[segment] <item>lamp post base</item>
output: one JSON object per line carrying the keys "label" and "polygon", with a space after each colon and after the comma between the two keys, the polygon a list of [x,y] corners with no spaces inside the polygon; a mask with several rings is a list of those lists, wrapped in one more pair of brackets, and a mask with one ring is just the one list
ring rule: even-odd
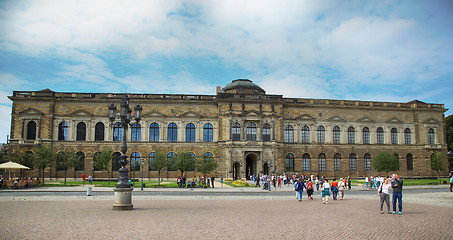
{"label": "lamp post base", "polygon": [[114,198],[113,210],[133,210],[132,199],[132,188],[114,188],[115,195]]}

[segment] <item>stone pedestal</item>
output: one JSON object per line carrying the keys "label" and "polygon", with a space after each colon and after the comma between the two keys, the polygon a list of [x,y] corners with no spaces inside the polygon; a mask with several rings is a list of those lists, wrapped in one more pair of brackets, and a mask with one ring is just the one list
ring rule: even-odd
{"label": "stone pedestal", "polygon": [[132,199],[132,188],[115,188],[113,189],[115,194],[114,197],[114,201],[113,210],[133,210]]}

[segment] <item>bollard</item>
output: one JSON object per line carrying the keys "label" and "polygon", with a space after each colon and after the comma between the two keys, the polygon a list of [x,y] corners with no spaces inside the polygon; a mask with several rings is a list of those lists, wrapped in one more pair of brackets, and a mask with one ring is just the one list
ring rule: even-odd
{"label": "bollard", "polygon": [[92,192],[92,187],[87,187],[87,196],[91,196]]}

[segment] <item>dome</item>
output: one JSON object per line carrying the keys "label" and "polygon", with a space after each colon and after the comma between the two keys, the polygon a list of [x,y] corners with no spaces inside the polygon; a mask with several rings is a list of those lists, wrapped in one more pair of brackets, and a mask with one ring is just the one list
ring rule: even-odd
{"label": "dome", "polygon": [[265,91],[260,87],[256,84],[254,84],[251,80],[245,79],[236,79],[238,80],[234,80],[229,84],[223,88],[223,92],[228,93],[249,94],[265,94]]}

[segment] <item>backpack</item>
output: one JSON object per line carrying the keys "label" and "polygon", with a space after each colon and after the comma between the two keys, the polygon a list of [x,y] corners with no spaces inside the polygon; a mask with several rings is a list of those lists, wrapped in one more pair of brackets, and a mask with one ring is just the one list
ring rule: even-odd
{"label": "backpack", "polygon": [[313,185],[311,183],[309,186],[308,184],[307,190],[312,190],[313,189]]}

